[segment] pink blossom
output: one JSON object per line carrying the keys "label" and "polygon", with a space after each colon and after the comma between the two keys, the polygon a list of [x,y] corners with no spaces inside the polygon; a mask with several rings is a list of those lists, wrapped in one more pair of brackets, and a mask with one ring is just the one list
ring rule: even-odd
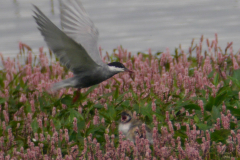
{"label": "pink blossom", "polygon": [[78,132],[77,119],[78,118],[74,117],[73,124],[73,130],[77,133]]}

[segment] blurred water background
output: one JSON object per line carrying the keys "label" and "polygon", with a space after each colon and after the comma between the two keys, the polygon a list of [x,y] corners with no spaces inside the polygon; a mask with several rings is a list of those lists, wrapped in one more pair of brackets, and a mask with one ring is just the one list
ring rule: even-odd
{"label": "blurred water background", "polygon": [[[163,51],[169,48],[171,52],[181,44],[183,49],[187,51],[193,37],[198,43],[202,34],[205,38],[214,39],[214,34],[218,32],[219,43],[222,48],[226,48],[227,42],[233,41],[233,48],[236,53],[240,47],[240,2],[236,0],[173,0],[169,1],[165,0],[123,0],[119,1],[109,0],[81,0],[84,6],[98,29],[100,34],[99,43],[105,52],[107,51],[111,53],[113,49],[120,45],[132,52],[133,55],[139,51],[146,52],[150,47],[153,52],[159,51]],[[18,42],[22,42],[29,45],[36,52],[38,48],[44,46],[47,51],[46,45],[32,17],[32,3],[40,8],[56,25],[60,27],[59,6],[58,0],[0,0],[0,51],[5,56],[9,56],[14,57],[19,51],[18,46]]]}

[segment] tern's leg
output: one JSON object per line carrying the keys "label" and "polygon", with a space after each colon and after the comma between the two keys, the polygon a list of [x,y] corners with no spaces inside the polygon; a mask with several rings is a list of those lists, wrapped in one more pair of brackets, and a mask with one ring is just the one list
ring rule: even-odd
{"label": "tern's leg", "polygon": [[[74,97],[72,102],[74,103],[80,98],[81,92],[81,88],[78,88],[77,93],[76,91],[76,96]],[[82,106],[81,99],[80,101],[80,105]]]}

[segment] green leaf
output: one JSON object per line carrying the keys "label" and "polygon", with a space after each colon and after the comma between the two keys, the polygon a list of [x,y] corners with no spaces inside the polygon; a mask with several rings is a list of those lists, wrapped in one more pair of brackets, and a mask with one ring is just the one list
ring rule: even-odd
{"label": "green leaf", "polygon": [[53,122],[56,129],[59,130],[61,127],[62,126],[61,121],[54,119],[53,118]]}
{"label": "green leaf", "polygon": [[210,95],[207,103],[205,106],[205,110],[210,111],[211,111],[213,106],[215,102],[215,98],[211,96]]}
{"label": "green leaf", "polygon": [[231,76],[239,81],[240,81],[240,69],[236,70],[233,71],[233,76]]}
{"label": "green leaf", "polygon": [[187,137],[186,133],[180,130],[178,130],[174,132],[174,137],[181,137],[181,139],[183,139],[187,138]]}
{"label": "green leaf", "polygon": [[41,111],[45,110],[44,109],[43,98],[42,97],[38,97],[38,99],[40,106]]}
{"label": "green leaf", "polygon": [[1,76],[0,79],[0,88],[4,88],[4,80]]}
{"label": "green leaf", "polygon": [[212,78],[215,72],[216,71],[211,71],[208,76],[208,78]]}
{"label": "green leaf", "polygon": [[18,84],[15,89],[14,88],[13,94],[15,94],[19,93],[20,89],[20,84]]}
{"label": "green leaf", "polygon": [[32,112],[31,107],[30,105],[25,105],[25,110],[27,113],[31,113]]}
{"label": "green leaf", "polygon": [[195,69],[194,68],[190,68],[189,71],[188,75],[191,76],[195,75],[194,74]]}
{"label": "green leaf", "polygon": [[[124,109],[131,110],[132,108],[131,104],[130,106],[130,101],[128,100],[126,100],[122,102],[121,105],[122,109]],[[119,108],[118,107],[118,109],[119,109]]]}
{"label": "green leaf", "polygon": [[119,92],[119,87],[116,87],[113,97],[115,100],[118,98]]}
{"label": "green leaf", "polygon": [[230,134],[230,130],[226,129],[219,129],[221,130],[216,130],[212,133],[211,134],[211,141],[220,142],[226,143],[225,142],[225,141],[228,137]]}
{"label": "green leaf", "polygon": [[112,105],[108,107],[108,114],[110,118],[110,120],[114,121],[114,120],[116,116],[116,111],[114,106]]}
{"label": "green leaf", "polygon": [[144,115],[146,119],[146,116],[151,122],[152,120],[152,114],[153,116],[151,106],[151,102],[150,102],[146,105],[148,106],[140,105],[142,106],[138,108],[141,110],[139,110],[141,115],[142,113],[143,117]]}
{"label": "green leaf", "polygon": [[214,123],[218,117],[219,119],[221,115],[221,113],[220,115],[219,108],[218,110],[216,106],[213,106],[211,116],[212,114],[212,119]]}
{"label": "green leaf", "polygon": [[187,110],[194,110],[192,109],[197,110],[201,110],[201,108],[196,104],[189,104],[182,106]]}
{"label": "green leaf", "polygon": [[[87,130],[87,134],[88,136],[91,132],[93,134],[98,131],[102,129],[102,126],[92,126]],[[104,134],[104,131],[103,132]]]}
{"label": "green leaf", "polygon": [[61,99],[61,103],[66,104],[64,105],[70,106],[72,103],[72,97],[70,95],[66,95]]}
{"label": "green leaf", "polygon": [[205,111],[204,116],[204,121],[208,121],[211,117],[211,115],[208,115]]}
{"label": "green leaf", "polygon": [[6,100],[5,99],[0,97],[0,104],[6,103],[5,102]]}
{"label": "green leaf", "polygon": [[235,84],[239,89],[240,87],[240,69],[236,70],[233,71],[233,76],[232,77],[230,76],[227,77],[231,80],[232,80],[233,84]]}
{"label": "green leaf", "polygon": [[86,125],[85,126],[85,121],[83,120],[79,121],[79,119],[77,122],[78,130],[83,130],[84,129]]}
{"label": "green leaf", "polygon": [[234,122],[230,122],[230,129],[235,129],[236,128],[236,124]]}
{"label": "green leaf", "polygon": [[219,74],[217,72],[214,78],[213,83],[216,87],[218,84],[219,78]]}
{"label": "green leaf", "polygon": [[230,77],[228,78],[231,79],[234,85],[235,84],[239,89],[240,87],[240,83],[237,79]]}
{"label": "green leaf", "polygon": [[38,123],[36,118],[32,121],[31,126],[32,128],[34,133],[36,133],[39,127]]}
{"label": "green leaf", "polygon": [[199,121],[199,118],[196,114],[194,117],[195,124],[196,123],[200,122]]}
{"label": "green leaf", "polygon": [[215,103],[213,103],[217,106],[220,106],[218,105],[222,104],[223,101],[228,97],[228,93],[225,91],[217,95],[215,99]]}
{"label": "green leaf", "polygon": [[96,88],[99,86],[97,85],[93,85],[95,86],[91,86],[85,93],[82,93],[82,98],[85,99],[88,95],[90,93]]}
{"label": "green leaf", "polygon": [[231,106],[227,106],[227,109],[231,111],[231,115],[232,114],[235,116],[240,116],[240,109],[239,108],[235,108]]}
{"label": "green leaf", "polygon": [[155,53],[156,56],[158,56],[162,54],[164,52],[159,52]]}
{"label": "green leaf", "polygon": [[200,128],[198,129],[205,131],[211,128],[211,127],[206,124],[202,123],[200,123],[196,125]]}
{"label": "green leaf", "polygon": [[104,106],[98,103],[98,104],[93,105],[94,108],[96,108],[100,109],[104,107]]}
{"label": "green leaf", "polygon": [[77,111],[71,108],[68,109],[70,114],[69,117],[70,122],[72,122],[75,116],[78,120],[79,119],[83,120],[84,119],[82,115]]}

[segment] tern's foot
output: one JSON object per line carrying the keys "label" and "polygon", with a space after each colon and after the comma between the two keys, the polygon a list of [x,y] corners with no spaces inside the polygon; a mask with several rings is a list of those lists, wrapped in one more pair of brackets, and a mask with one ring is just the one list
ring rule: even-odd
{"label": "tern's foot", "polygon": [[80,98],[81,90],[79,88],[76,92],[76,94],[73,99],[72,102],[73,103],[74,103]]}
{"label": "tern's foot", "polygon": [[77,96],[76,94],[72,101],[74,103],[79,99],[80,95],[78,94]]}

